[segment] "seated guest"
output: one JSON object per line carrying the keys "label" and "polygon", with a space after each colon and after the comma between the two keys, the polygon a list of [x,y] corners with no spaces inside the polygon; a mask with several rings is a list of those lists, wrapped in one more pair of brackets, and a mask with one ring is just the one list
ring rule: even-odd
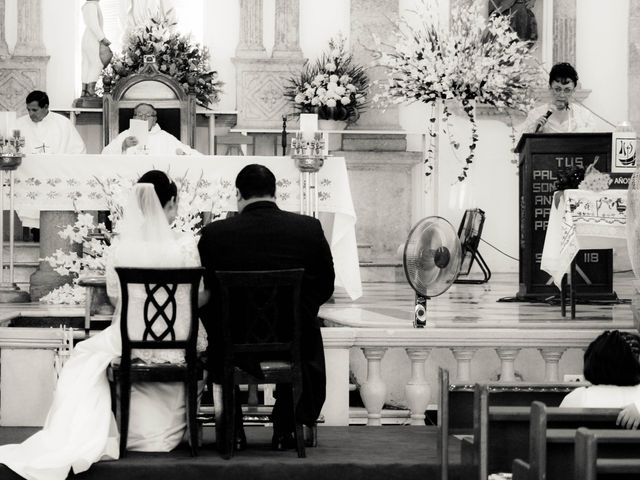
{"label": "seated guest", "polygon": [[[301,289],[301,351],[303,390],[295,411],[297,420],[311,428],[316,422],[324,402],[326,382],[323,343],[317,316],[319,308],[333,293],[335,277],[331,252],[319,221],[314,218],[280,210],[275,201],[276,180],[272,172],[262,165],[253,164],[245,167],[238,174],[236,180],[238,215],[211,223],[204,228],[198,246],[202,264],[205,269],[205,287],[211,291],[212,302],[207,306],[203,323],[208,332],[210,341],[209,370],[214,382],[221,383],[223,374],[224,345],[215,316],[217,309],[215,303],[220,297],[215,276],[216,270],[261,270],[305,268]],[[272,415],[274,430],[272,445],[273,449],[295,448],[293,433],[295,426],[292,416],[293,400],[291,389],[277,386],[275,394],[276,400]],[[236,448],[242,447],[245,441],[240,419],[236,418],[239,431],[235,441]]]}
{"label": "seated guest", "polygon": [[182,155],[201,155],[200,153],[185,144],[169,133],[161,129],[157,122],[157,113],[155,109],[152,105],[145,103],[140,103],[134,109],[134,119],[145,120],[148,122],[148,136],[146,145],[138,147],[139,143],[139,139],[135,137],[129,129],[122,132],[102,150],[102,154],[130,154],[163,155],[171,154]]}
{"label": "seated guest", "polygon": [[573,102],[573,98],[578,80],[578,74],[574,67],[568,63],[558,63],[553,66],[549,75],[549,88],[552,101],[535,108],[530,111],[523,125],[518,128],[523,133],[555,133],[578,132],[592,132],[595,128],[595,118],[592,113],[580,104]]}
{"label": "seated guest", "polygon": [[618,424],[628,428],[637,428],[640,422],[639,408],[640,404],[640,337],[636,334],[614,330],[604,332],[589,345],[584,356],[584,377],[593,385],[575,389],[564,398],[560,406],[570,408],[624,408],[618,418]]}
{"label": "seated guest", "polygon": [[[26,98],[26,105],[28,114],[17,119],[16,126],[25,140],[24,153],[29,154],[86,154],[85,144],[74,126],[68,118],[57,113],[49,111],[49,99],[47,93],[36,90],[28,94]],[[39,241],[39,216],[37,211],[25,207],[21,212],[20,219],[24,227],[30,227],[34,240]]]}
{"label": "seated guest", "polygon": [[81,154],[86,153],[85,144],[74,126],[68,118],[62,115],[49,111],[49,98],[45,92],[36,90],[28,94],[26,98],[26,105],[28,114],[17,119],[16,128],[20,130],[21,134],[25,139],[24,153],[29,154]]}

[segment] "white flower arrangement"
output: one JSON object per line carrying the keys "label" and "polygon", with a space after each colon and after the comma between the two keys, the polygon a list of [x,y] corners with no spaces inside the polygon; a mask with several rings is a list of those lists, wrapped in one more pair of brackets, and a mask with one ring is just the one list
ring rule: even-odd
{"label": "white flower arrangement", "polygon": [[[109,207],[109,219],[114,227],[111,233],[104,223],[97,224],[93,215],[86,213],[79,213],[76,222],[63,228],[58,234],[76,248],[72,251],[66,253],[59,249],[52,256],[44,258],[61,276],[70,276],[72,281],[52,291],[40,299],[41,303],[56,304],[79,304],[84,302],[85,288],[77,285],[78,277],[83,274],[93,273],[97,275],[104,275],[106,264],[110,250],[112,236],[117,235],[126,196],[135,181],[118,177],[105,180],[96,179],[102,187]],[[195,182],[189,181],[186,175],[175,180],[178,190],[178,212],[171,229],[197,236],[201,221],[200,212],[208,213],[211,220],[219,219],[223,213],[222,206],[233,195],[233,185],[229,182],[222,180],[215,185],[201,177]]]}
{"label": "white flower arrangement", "polygon": [[320,119],[356,121],[361,110],[365,107],[369,84],[364,68],[353,63],[352,55],[347,51],[343,36],[329,41],[329,50],[313,63],[306,62],[300,75],[290,79],[290,86],[285,95],[292,100],[296,109],[303,113],[317,113]]}
{"label": "white flower arrangement", "polygon": [[[428,176],[432,171],[435,152],[436,124],[436,107],[441,104],[443,124],[449,125],[451,113],[447,102],[452,101],[459,103],[471,124],[471,139],[464,165],[458,179],[463,182],[474,159],[478,136],[475,115],[475,106],[477,102],[494,107],[500,111],[511,109],[527,112],[533,105],[535,88],[542,82],[541,71],[531,53],[531,43],[519,39],[517,34],[511,28],[508,16],[495,14],[487,18],[480,11],[486,8],[486,1],[474,0],[457,4],[452,8],[449,27],[441,25],[437,17],[438,8],[422,3],[416,14],[416,26],[405,20],[396,31],[396,45],[386,45],[376,38],[377,64],[387,69],[388,78],[378,83],[381,92],[374,96],[374,102],[383,105],[420,101],[432,105],[432,113],[428,125],[431,142],[425,161]],[[450,142],[455,151],[460,147],[450,134]]]}

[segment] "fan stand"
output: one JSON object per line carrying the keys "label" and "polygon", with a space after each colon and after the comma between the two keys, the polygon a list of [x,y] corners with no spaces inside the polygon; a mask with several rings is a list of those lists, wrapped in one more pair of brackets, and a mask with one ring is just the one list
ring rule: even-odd
{"label": "fan stand", "polygon": [[474,248],[470,248],[472,252],[472,258],[469,269],[473,266],[475,261],[483,274],[483,278],[479,279],[460,279],[460,277],[456,278],[454,283],[463,284],[481,284],[486,283],[490,280],[491,276],[491,271],[488,265],[478,250]]}
{"label": "fan stand", "polygon": [[416,293],[415,299],[414,318],[414,322],[413,324],[414,328],[426,328],[426,318],[427,310],[426,305],[428,297]]}

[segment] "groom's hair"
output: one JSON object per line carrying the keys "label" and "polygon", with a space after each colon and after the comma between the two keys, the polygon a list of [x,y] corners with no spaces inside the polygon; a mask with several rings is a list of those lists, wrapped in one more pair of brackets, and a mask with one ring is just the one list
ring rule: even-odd
{"label": "groom's hair", "polygon": [[275,177],[271,171],[265,166],[257,164],[251,164],[244,167],[237,175],[235,185],[244,200],[256,197],[275,197],[276,182]]}
{"label": "groom's hair", "polygon": [[158,170],[151,170],[141,176],[137,183],[147,183],[152,184],[162,207],[164,207],[171,198],[177,197],[177,186],[168,176],[165,172]]}

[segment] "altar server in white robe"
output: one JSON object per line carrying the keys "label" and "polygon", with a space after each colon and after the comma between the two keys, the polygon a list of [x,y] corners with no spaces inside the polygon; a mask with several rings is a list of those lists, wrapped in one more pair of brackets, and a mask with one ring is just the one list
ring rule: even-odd
{"label": "altar server in white robe", "polygon": [[69,119],[62,115],[49,111],[49,98],[45,92],[36,90],[29,93],[25,100],[28,114],[17,119],[16,126],[25,140],[24,154],[86,154],[86,147],[81,137]]}
{"label": "altar server in white robe", "polygon": [[[85,144],[74,126],[68,118],[62,115],[49,111],[49,98],[45,92],[36,90],[28,94],[26,98],[26,105],[28,114],[17,119],[16,126],[25,140],[23,151],[26,155],[41,154],[86,154]],[[35,210],[21,209],[19,216],[24,227],[39,228],[39,213]]]}
{"label": "altar server in white robe", "polygon": [[153,106],[145,103],[141,103],[134,108],[134,119],[142,120],[146,120],[148,124],[148,132],[146,140],[143,145],[131,129],[124,130],[102,150],[102,154],[155,155],[202,155],[198,151],[185,144],[169,133],[161,129],[157,122],[157,112]]}

